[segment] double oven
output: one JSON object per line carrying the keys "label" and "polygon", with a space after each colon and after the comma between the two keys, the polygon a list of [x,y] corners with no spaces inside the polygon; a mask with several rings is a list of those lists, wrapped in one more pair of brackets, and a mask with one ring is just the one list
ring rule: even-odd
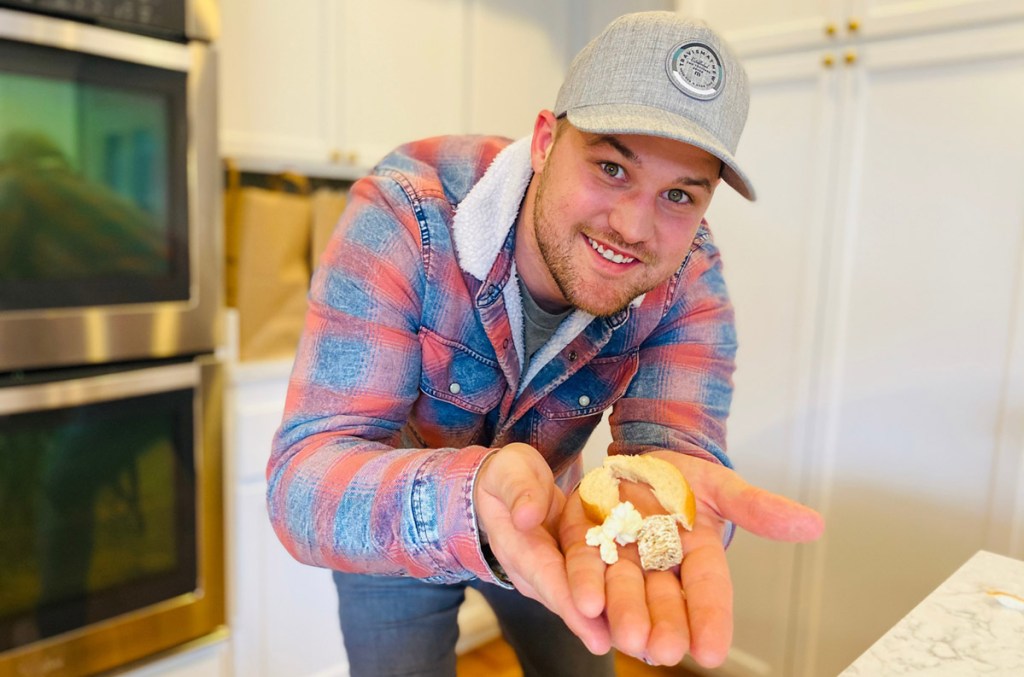
{"label": "double oven", "polygon": [[217,355],[221,332],[220,178],[216,128],[216,7],[213,0],[0,0],[0,677],[93,674],[125,666],[219,632],[224,622],[221,438],[223,373]]}

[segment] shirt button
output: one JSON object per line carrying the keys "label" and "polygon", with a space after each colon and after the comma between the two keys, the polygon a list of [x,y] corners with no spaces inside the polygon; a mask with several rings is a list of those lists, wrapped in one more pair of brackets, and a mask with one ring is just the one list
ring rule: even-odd
{"label": "shirt button", "polygon": [[591,402],[591,398],[586,395],[581,395],[578,400],[579,405],[583,407],[589,406]]}
{"label": "shirt button", "polygon": [[509,344],[509,339],[507,338],[506,337],[503,341],[502,346],[507,349],[507,348]]}
{"label": "shirt button", "polygon": [[578,356],[576,350],[572,350],[568,353],[568,357],[569,361],[574,361],[576,360]]}
{"label": "shirt button", "polygon": [[461,391],[461,385],[456,382],[452,382],[449,387],[449,391],[453,394],[459,394]]}

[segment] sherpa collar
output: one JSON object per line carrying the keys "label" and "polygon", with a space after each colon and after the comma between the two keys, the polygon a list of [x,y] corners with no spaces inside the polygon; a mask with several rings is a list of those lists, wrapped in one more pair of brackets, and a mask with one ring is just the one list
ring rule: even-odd
{"label": "sherpa collar", "polygon": [[524,137],[507,146],[498,153],[484,174],[459,205],[453,221],[453,235],[461,268],[478,280],[485,281],[510,231],[518,217],[519,207],[533,174],[530,158],[530,137]]}

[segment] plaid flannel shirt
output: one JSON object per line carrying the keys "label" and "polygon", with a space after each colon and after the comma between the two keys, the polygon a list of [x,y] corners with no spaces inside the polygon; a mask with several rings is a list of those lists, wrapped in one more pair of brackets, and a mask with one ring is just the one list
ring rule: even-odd
{"label": "plaid flannel shirt", "polygon": [[515,219],[531,175],[528,138],[515,143],[490,137],[441,137],[405,145],[384,159],[371,175],[357,182],[312,282],[306,323],[292,372],[283,422],[276,436],[267,471],[269,517],[283,545],[301,562],[339,570],[453,582],[475,577],[497,582],[483,555],[473,504],[474,478],[486,455],[516,440],[536,447],[547,460],[563,490],[572,488],[581,475],[581,449],[606,409],[611,407],[612,454],[667,448],[729,465],[724,449],[736,344],[732,312],[722,275],[719,256],[705,224],[700,227],[687,258],[675,275],[611,318],[594,318],[576,309],[531,361],[529,373],[522,374],[522,308],[515,277],[513,252]]}

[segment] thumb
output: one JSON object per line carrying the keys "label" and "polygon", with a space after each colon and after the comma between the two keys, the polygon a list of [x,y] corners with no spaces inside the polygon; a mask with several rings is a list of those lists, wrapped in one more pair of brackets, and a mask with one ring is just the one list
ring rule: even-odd
{"label": "thumb", "polygon": [[824,531],[824,520],[817,511],[793,500],[748,483],[733,470],[704,460],[672,452],[654,452],[654,454],[675,464],[688,480],[698,500],[710,506],[719,516],[756,535],[774,540],[790,542],[807,542],[819,538]]}
{"label": "thumb", "polygon": [[721,515],[748,531],[761,537],[784,542],[809,542],[820,537],[824,529],[824,521],[821,515],[811,508],[789,498],[749,484],[734,475],[717,486],[714,496]]}
{"label": "thumb", "polygon": [[554,488],[553,476],[547,464],[536,449],[525,444],[515,443],[501,449],[486,460],[479,474],[478,489],[498,499],[506,508],[515,527],[520,530],[528,530],[540,525],[548,515],[551,508]]}

